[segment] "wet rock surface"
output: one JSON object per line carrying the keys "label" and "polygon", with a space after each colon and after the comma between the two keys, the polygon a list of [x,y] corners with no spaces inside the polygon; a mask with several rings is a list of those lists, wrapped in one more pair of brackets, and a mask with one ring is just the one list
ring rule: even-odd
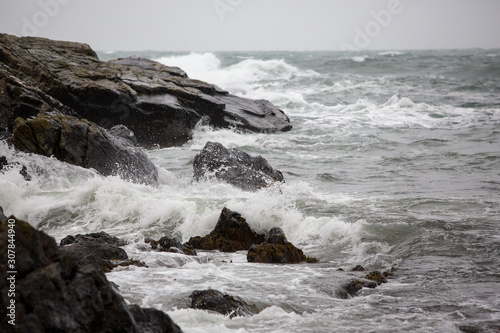
{"label": "wet rock surface", "polygon": [[[38,231],[25,222],[12,217],[8,220],[4,219],[0,224],[0,269],[4,272],[8,271],[7,259],[8,229],[15,230],[16,253],[15,296],[15,326],[9,325],[5,319],[0,322],[0,331],[5,332],[180,332],[179,327],[173,323],[167,315],[160,311],[135,307],[129,308],[122,297],[113,289],[103,272],[92,265],[79,265],[73,257],[60,251],[54,239],[43,232]],[[6,318],[10,300],[7,296],[11,284],[6,278],[0,279],[1,315]]]}
{"label": "wet rock surface", "polygon": [[265,238],[265,236],[257,233],[252,230],[244,218],[239,213],[232,211],[225,207],[222,211],[214,230],[209,234],[203,237],[197,236],[190,239],[187,244],[196,249],[209,250],[217,250],[225,252],[235,252],[241,250],[248,250],[253,244],[262,242]]}
{"label": "wet rock surface", "polygon": [[284,182],[283,174],[278,170],[273,169],[264,157],[258,156],[254,157],[238,149],[227,149],[222,144],[215,142],[207,142],[205,146],[195,157],[193,164],[194,171],[193,176],[195,180],[208,179],[214,178],[218,180],[226,182],[244,190],[251,191],[256,191],[275,183]]}
{"label": "wet rock surface", "polygon": [[[40,154],[48,157],[53,156],[62,161],[87,168],[93,168],[104,176],[117,175],[124,179],[151,185],[157,185],[158,173],[155,165],[150,161],[145,151],[141,148],[134,146],[131,141],[120,136],[116,136],[96,124],[86,120],[60,114],[46,114],[40,113],[34,118],[26,120],[19,117],[14,121],[12,141],[16,148],[24,152]],[[121,133],[126,130],[122,126]]]}
{"label": "wet rock surface", "polygon": [[291,130],[290,120],[283,112],[266,100],[252,100],[234,96],[214,85],[190,78],[179,68],[166,66],[148,59],[133,57],[105,62],[99,60],[95,52],[86,44],[58,41],[34,37],[19,37],[0,33],[0,129],[12,129],[14,120],[18,117],[27,118],[42,112],[58,112],[87,119],[105,128],[123,124],[134,132],[140,145],[158,145],[162,147],[180,145],[188,140],[196,124],[201,121],[218,128],[234,127],[244,130],[260,132],[275,132]]}
{"label": "wet rock surface", "polygon": [[267,263],[284,263],[293,264],[303,262],[315,263],[318,259],[307,257],[304,255],[303,251],[297,248],[291,243],[287,239],[282,229],[277,227],[270,229],[265,242],[258,244],[253,244],[248,251],[247,258],[248,262]]}
{"label": "wet rock surface", "polygon": [[191,301],[190,307],[196,309],[211,310],[231,317],[238,316],[245,316],[252,315],[258,312],[256,306],[247,303],[238,297],[227,295],[217,290],[209,289],[207,290],[196,290],[189,296]]}
{"label": "wet rock surface", "polygon": [[138,326],[138,332],[151,333],[183,333],[179,326],[175,324],[169,316],[163,312],[159,310],[151,308],[142,308],[139,306],[134,304],[129,306],[128,308]]}
{"label": "wet rock surface", "polygon": [[153,239],[148,237],[144,239],[144,242],[150,244],[152,249],[161,251],[162,252],[166,252],[177,253],[187,255],[192,255],[196,256],[197,254],[193,247],[187,244],[182,244],[179,240],[175,238],[171,238],[167,236],[163,236],[165,237],[161,237],[159,241]]}
{"label": "wet rock surface", "polygon": [[145,263],[137,260],[129,259],[127,253],[120,246],[126,245],[124,241],[108,234],[104,232],[94,233],[84,235],[68,236],[61,240],[60,244],[59,251],[75,258],[79,265],[91,264],[95,265],[105,272],[108,272],[118,266],[127,266],[132,265],[146,267]]}

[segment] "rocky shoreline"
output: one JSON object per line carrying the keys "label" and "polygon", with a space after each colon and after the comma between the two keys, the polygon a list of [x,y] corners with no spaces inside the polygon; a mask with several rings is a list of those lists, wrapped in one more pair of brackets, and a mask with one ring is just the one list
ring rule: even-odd
{"label": "rocky shoreline", "polygon": [[[37,38],[22,38],[0,33],[0,137],[20,151],[56,158],[64,162],[93,170],[104,176],[118,176],[128,181],[154,186],[158,186],[158,169],[148,158],[144,149],[152,146],[165,147],[180,145],[187,141],[196,125],[201,122],[217,128],[233,127],[242,131],[280,132],[292,129],[288,116],[268,101],[246,99],[232,95],[214,85],[191,79],[179,68],[165,66],[151,60],[133,57],[103,62],[88,45]],[[162,311],[127,304],[103,274],[119,266],[138,266],[147,268],[147,263],[129,258],[123,247],[124,241],[98,230],[88,235],[69,235],[57,246],[54,239],[13,216],[7,218],[0,207],[1,268],[6,271],[9,222],[15,226],[18,272],[16,276],[18,289],[15,299],[19,324],[14,331],[131,332],[182,332],[180,328]],[[242,215],[224,207],[213,231],[208,234],[194,237],[184,244],[166,235],[158,240],[147,238],[143,240],[153,251],[170,252],[195,257],[198,251],[247,252],[247,262],[263,264],[311,264],[319,262],[288,241],[282,229],[276,226],[264,234],[253,231]],[[269,186],[280,186],[285,180],[282,173],[274,168],[261,156],[252,156],[237,149],[228,149],[218,142],[208,142],[193,161],[193,181],[215,180],[228,183],[243,190],[254,192]],[[208,289],[194,290],[190,297],[190,306],[195,309],[215,311],[231,317],[255,314],[262,310],[238,297]],[[357,295],[362,288],[374,288],[393,275],[392,271],[372,271],[338,285],[338,298],[349,298]],[[28,182],[31,178],[25,167],[12,164],[0,155],[0,171],[16,167]],[[7,282],[4,278],[0,283],[3,312],[7,307]],[[2,332],[13,329],[2,321]],[[358,266],[354,271],[363,272]]]}

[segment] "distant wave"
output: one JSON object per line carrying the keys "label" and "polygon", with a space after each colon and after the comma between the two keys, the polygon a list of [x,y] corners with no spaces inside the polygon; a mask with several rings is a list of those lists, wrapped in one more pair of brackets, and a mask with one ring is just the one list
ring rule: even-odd
{"label": "distant wave", "polygon": [[386,51],[378,53],[378,55],[383,56],[390,56],[394,57],[395,56],[404,55],[405,53],[398,51]]}
{"label": "distant wave", "polygon": [[268,60],[256,59],[252,57],[241,57],[242,60],[232,65],[222,68],[220,59],[213,53],[209,52],[203,53],[192,53],[185,55],[167,56],[154,59],[161,63],[170,66],[177,66],[183,69],[191,78],[198,79],[219,85],[222,88],[234,93],[245,94],[250,93],[266,84],[270,84],[273,82],[290,80],[294,78],[319,76],[320,74],[312,70],[302,70],[294,66],[289,64],[283,59],[272,59]]}

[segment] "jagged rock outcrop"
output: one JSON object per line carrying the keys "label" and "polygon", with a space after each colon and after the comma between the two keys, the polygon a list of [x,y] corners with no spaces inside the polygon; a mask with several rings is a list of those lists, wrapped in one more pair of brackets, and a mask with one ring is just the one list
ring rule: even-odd
{"label": "jagged rock outcrop", "polygon": [[198,236],[190,238],[187,244],[196,249],[209,250],[218,250],[224,252],[235,252],[241,250],[247,250],[253,244],[262,242],[265,238],[265,236],[257,233],[252,230],[244,218],[238,213],[230,210],[225,207],[222,210],[217,223],[213,231],[209,234],[203,237]]}
{"label": "jagged rock outcrop", "polygon": [[122,124],[134,132],[140,145],[170,146],[183,144],[188,140],[195,125],[202,119],[210,125],[218,128],[233,127],[251,131],[264,132],[286,131],[291,129],[290,121],[284,113],[266,100],[252,100],[234,96],[214,85],[190,78],[179,68],[165,66],[155,61],[134,57],[104,62],[99,60],[95,52],[86,44],[51,40],[33,37],[19,37],[0,33],[0,128],[12,128],[14,119],[20,116],[25,119],[38,113],[56,111],[69,115],[78,115],[106,128]]}
{"label": "jagged rock outcrop", "polygon": [[258,156],[254,157],[238,149],[227,149],[222,144],[215,142],[207,142],[203,149],[196,155],[193,164],[194,173],[193,175],[195,180],[207,179],[214,178],[231,184],[244,190],[251,191],[256,191],[277,182],[285,182],[282,173],[278,170],[273,169],[264,157]]}
{"label": "jagged rock outcrop", "polygon": [[[11,217],[0,222],[0,270],[4,272],[11,271],[13,267],[8,267],[7,252],[10,228],[15,231],[15,273],[9,273],[9,277],[15,279],[14,283],[4,278],[0,279],[0,315],[4,318],[0,323],[0,332],[134,332],[181,332],[180,328],[163,312],[151,309],[139,309],[135,306],[129,308],[122,297],[115,291],[103,272],[92,265],[79,266],[74,258],[59,251],[54,239],[43,232],[38,231],[25,222]],[[8,308],[14,302],[15,311],[10,312]],[[9,324],[6,319],[15,321],[15,326]],[[9,290],[13,288],[15,291],[9,297]]]}
{"label": "jagged rock outcrop", "polygon": [[209,310],[228,315],[231,317],[238,316],[246,316],[258,313],[256,306],[247,303],[238,297],[227,295],[217,290],[209,289],[207,290],[195,290],[190,296],[191,304],[191,308],[198,309]]}
{"label": "jagged rock outcrop", "polygon": [[12,142],[16,148],[25,152],[40,154],[48,157],[53,156],[62,161],[87,168],[93,168],[104,176],[117,175],[124,179],[156,186],[158,178],[158,172],[155,165],[151,162],[143,149],[132,144],[133,135],[128,134],[129,138],[123,138],[126,131],[123,127],[119,129],[120,136],[116,136],[96,124],[86,120],[60,114],[48,114],[40,113],[34,118],[26,120],[20,117],[16,119],[13,128]]}
{"label": "jagged rock outcrop", "polygon": [[277,227],[270,230],[266,239],[263,243],[252,245],[248,251],[247,258],[248,262],[267,263],[289,263],[291,264],[303,262],[315,263],[318,259],[307,257],[304,255],[303,251],[297,248],[291,243],[287,239],[282,229]]}
{"label": "jagged rock outcrop", "polygon": [[127,253],[120,246],[126,245],[124,241],[108,234],[104,232],[83,235],[79,234],[75,236],[69,235],[60,241],[59,251],[69,255],[76,259],[77,263],[80,265],[92,264],[100,268],[102,271],[107,272],[118,266],[126,266],[133,265],[145,267],[145,263],[137,260],[129,259]]}

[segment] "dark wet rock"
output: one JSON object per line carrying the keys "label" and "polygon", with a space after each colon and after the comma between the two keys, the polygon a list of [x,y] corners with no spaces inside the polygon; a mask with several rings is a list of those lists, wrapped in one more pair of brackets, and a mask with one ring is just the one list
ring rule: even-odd
{"label": "dark wet rock", "polygon": [[153,239],[149,237],[146,237],[144,240],[144,242],[151,245],[152,249],[155,249],[155,251],[158,247],[159,243],[158,241]]}
{"label": "dark wet rock", "polygon": [[281,228],[277,227],[273,227],[268,233],[265,242],[271,244],[284,244],[288,242],[284,232]]}
{"label": "dark wet rock", "polygon": [[355,266],[355,267],[350,270],[352,271],[365,271],[365,268],[363,266],[359,265]]}
{"label": "dark wet rock", "polygon": [[[0,270],[4,272],[9,271],[7,258],[8,234],[10,224],[15,231],[16,261],[15,290],[15,326],[11,326],[5,319],[0,322],[0,332],[7,332],[168,332],[168,326],[157,326],[163,323],[171,323],[171,332],[179,332],[177,325],[165,319],[169,316],[160,313],[156,310],[146,309],[141,310],[129,309],[124,300],[113,288],[102,271],[91,265],[80,266],[74,258],[61,252],[54,239],[43,232],[35,229],[27,223],[11,217],[12,220],[3,220],[0,224]],[[11,283],[5,278],[1,278],[0,283],[1,316],[10,319],[7,315],[7,307],[11,304],[7,294]]]}
{"label": "dark wet rock", "polygon": [[317,259],[304,256],[303,251],[297,248],[290,242],[288,242],[286,236],[281,228],[275,227],[270,230],[264,243],[257,244],[253,244],[248,251],[247,258],[248,262],[269,263],[297,263],[304,262],[313,263],[317,262]]}
{"label": "dark wet rock", "polygon": [[248,304],[238,297],[227,295],[229,294],[224,294],[217,290],[209,289],[207,290],[196,290],[190,295],[191,303],[191,308],[197,309],[210,310],[232,317],[237,316],[247,316],[257,313],[257,309],[255,305]]}
{"label": "dark wet rock", "polygon": [[395,267],[391,267],[389,270],[382,272],[382,275],[385,277],[391,279],[389,278],[394,278],[396,276],[397,270]]}
{"label": "dark wet rock", "polygon": [[225,207],[224,207],[213,231],[209,234],[203,237],[192,237],[187,244],[196,249],[209,250],[217,250],[225,252],[235,252],[241,250],[247,250],[253,244],[263,242],[266,236],[257,233],[252,230],[244,218],[238,213],[232,211]]}
{"label": "dark wet rock", "polygon": [[116,125],[109,129],[108,132],[113,135],[117,137],[120,137],[128,141],[135,147],[138,143],[134,133],[124,125]]}
{"label": "dark wet rock", "polygon": [[112,236],[105,232],[99,232],[97,233],[91,233],[83,235],[82,234],[78,234],[74,236],[70,235],[67,236],[60,241],[61,246],[75,243],[92,242],[96,242],[110,244],[118,246],[123,246],[127,243],[123,240],[114,236]]}
{"label": "dark wet rock", "polygon": [[373,289],[377,287],[378,285],[376,282],[362,279],[352,279],[338,287],[335,294],[338,298],[345,299],[351,298],[357,296],[360,290],[364,287]]}
{"label": "dark wet rock", "polygon": [[277,182],[285,182],[281,172],[272,168],[267,161],[267,160],[260,156],[253,157],[246,153],[237,149],[227,149],[222,144],[215,142],[207,142],[205,146],[195,157],[193,164],[194,173],[193,176],[195,180],[208,179],[214,178],[228,183],[247,191],[255,191]]}
{"label": "dark wet rock", "polygon": [[[0,156],[0,172],[1,172],[8,169],[12,167],[19,167],[20,164],[16,162],[10,164],[5,156]],[[22,165],[20,170],[19,171],[19,172],[23,177],[26,181],[31,181],[32,177],[31,176],[28,172],[26,166]]]}
{"label": "dark wet rock", "polygon": [[365,276],[365,279],[371,280],[376,282],[379,285],[383,283],[387,282],[387,280],[385,276],[379,271],[372,271]]}
{"label": "dark wet rock", "polygon": [[150,308],[142,308],[139,306],[134,304],[129,306],[129,310],[133,317],[138,327],[138,332],[151,333],[181,333],[182,331],[179,326],[175,324],[169,316],[163,312],[159,310]]}
{"label": "dark wet rock", "polygon": [[467,333],[496,333],[500,332],[500,325],[497,320],[497,322],[490,323],[470,324],[459,325],[458,328],[460,332]]}
{"label": "dark wet rock", "polygon": [[0,221],[1,221],[3,220],[8,218],[4,215],[4,213],[3,208],[0,206]]}
{"label": "dark wet rock", "polygon": [[40,113],[35,118],[26,120],[18,117],[14,122],[12,142],[16,148],[25,152],[40,154],[48,157],[53,156],[62,161],[87,168],[93,168],[103,175],[118,175],[124,179],[152,185],[157,185],[158,174],[155,165],[151,162],[143,149],[135,146],[127,139],[119,136],[115,136],[96,124],[86,120],[60,114],[44,114]]}
{"label": "dark wet rock", "polygon": [[161,251],[178,253],[182,254],[191,255],[197,255],[196,251],[193,248],[193,247],[187,244],[182,244],[179,240],[165,236],[158,241],[159,247],[158,249]]}
{"label": "dark wet rock", "polygon": [[99,60],[96,54],[88,45],[33,37],[18,37],[0,33],[0,128],[12,128],[14,120],[18,117],[26,119],[41,112],[58,112],[87,119],[105,128],[123,124],[135,133],[139,144],[147,146],[155,145],[164,146],[181,145],[188,140],[194,127],[201,121],[218,128],[235,127],[244,130],[260,132],[275,132],[291,130],[290,120],[283,112],[266,100],[252,100],[234,96],[214,85],[190,78],[179,68],[169,67],[148,59],[133,57],[105,62]]}
{"label": "dark wet rock", "polygon": [[118,266],[126,266],[133,265],[145,267],[145,263],[137,260],[129,259],[127,253],[120,246],[126,245],[124,241],[119,239],[104,232],[94,233],[84,235],[68,236],[61,240],[59,250],[64,253],[71,256],[76,259],[79,265],[91,264],[95,265],[105,272],[108,272]]}

